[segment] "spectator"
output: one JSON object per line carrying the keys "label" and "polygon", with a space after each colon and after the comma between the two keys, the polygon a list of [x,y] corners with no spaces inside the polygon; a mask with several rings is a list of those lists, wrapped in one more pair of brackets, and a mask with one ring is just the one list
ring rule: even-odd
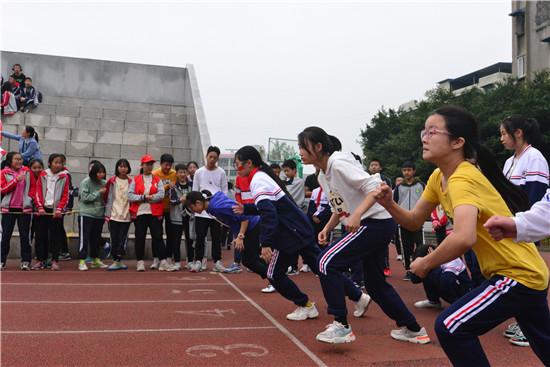
{"label": "spectator", "polygon": [[[163,217],[164,225],[164,229],[166,236],[166,261],[172,266],[172,261],[174,241],[178,240],[178,245],[181,241],[181,233],[178,239],[174,238],[170,218],[170,189],[174,187],[177,179],[176,172],[172,167],[174,163],[174,157],[170,154],[162,154],[160,158],[160,168],[153,171],[153,175],[159,178],[164,186],[164,191],[163,208],[164,212]],[[154,256],[153,264],[149,267],[152,269],[157,269],[160,263],[159,260],[158,255],[153,248],[153,258]]]}
{"label": "spectator", "polygon": [[26,167],[32,159],[42,159],[42,156],[38,142],[39,140],[38,135],[33,127],[29,126],[25,126],[21,134],[21,135],[14,134],[7,132],[2,131],[2,136],[11,139],[18,140],[19,144],[19,151],[23,158],[23,163]]}
{"label": "spectator", "polygon": [[18,82],[12,77],[10,75],[9,80],[12,88],[11,90],[14,95],[16,99],[16,103],[18,108],[19,108],[21,93],[21,86],[24,84]]}
{"label": "spectator", "polygon": [[317,177],[319,173],[319,169],[316,169],[315,173],[308,175],[305,180],[305,197],[307,198],[311,198],[313,191],[319,187],[319,184],[317,180]]}
{"label": "spectator", "polygon": [[281,172],[281,168],[279,164],[277,163],[272,163],[270,166],[277,177],[280,177]]}
{"label": "spectator", "polygon": [[193,186],[194,176],[199,167],[198,168],[198,163],[195,161],[191,161],[187,163],[188,180],[188,184],[191,188]]}
{"label": "spectator", "polygon": [[388,186],[392,187],[392,183],[390,179],[386,176],[382,174],[383,167],[379,159],[375,158],[372,158],[370,162],[368,170],[371,175],[373,175],[379,172],[381,180],[385,182]]}
{"label": "spectator", "polygon": [[[174,266],[177,271],[181,270],[181,250],[180,252],[182,232],[185,234],[185,240],[187,256],[187,269],[191,270],[194,263],[194,253],[193,242],[190,237],[189,225],[190,223],[190,216],[185,209],[187,195],[191,190],[188,181],[188,176],[187,165],[183,164],[177,164],[175,168],[177,179],[176,185],[169,190],[170,208],[170,219],[175,240],[172,248],[175,262]],[[201,264],[199,259],[197,266],[200,268]]]}
{"label": "spectator", "polygon": [[18,104],[20,105],[19,109],[25,113],[30,112],[31,109],[37,107],[39,103],[39,94],[33,86],[32,83],[32,79],[29,77],[25,78],[24,87],[21,89],[21,93],[19,99],[20,103]]}
{"label": "spectator", "polygon": [[20,64],[14,64],[12,68],[13,73],[12,73],[10,77],[11,77],[21,85],[23,84],[26,77],[25,74],[22,73],[23,70]]}
{"label": "spectator", "polygon": [[[394,201],[398,203],[400,207],[410,211],[412,210],[421,196],[424,190],[425,184],[416,178],[415,177],[416,170],[413,162],[408,161],[403,164],[402,169],[404,180],[394,191]],[[410,266],[411,258],[414,253],[416,246],[420,246],[423,242],[423,234],[422,229],[415,231],[410,231],[402,227],[401,228],[401,237],[405,267],[407,272],[403,280],[411,280]]]}
{"label": "spectator", "polygon": [[5,116],[11,116],[17,112],[17,101],[15,96],[12,91],[12,86],[9,81],[2,84],[1,93],[1,114]]}

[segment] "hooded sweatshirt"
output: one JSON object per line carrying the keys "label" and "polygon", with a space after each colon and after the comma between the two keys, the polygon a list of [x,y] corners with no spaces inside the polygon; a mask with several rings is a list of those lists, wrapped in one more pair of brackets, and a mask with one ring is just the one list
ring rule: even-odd
{"label": "hooded sweatshirt", "polygon": [[[377,188],[382,181],[379,174],[371,175],[364,171],[361,165],[350,153],[334,152],[328,159],[326,172],[320,171],[318,178],[319,183],[327,195],[331,204],[332,211],[337,213],[341,222],[346,226],[349,217],[355,212],[358,207],[365,198],[367,194]],[[361,216],[361,220],[368,218],[377,219],[387,219],[392,217],[380,204],[376,203]]]}

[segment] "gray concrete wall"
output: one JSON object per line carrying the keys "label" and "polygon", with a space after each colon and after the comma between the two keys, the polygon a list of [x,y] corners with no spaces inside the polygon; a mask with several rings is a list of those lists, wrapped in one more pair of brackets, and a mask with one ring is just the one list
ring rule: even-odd
{"label": "gray concrete wall", "polygon": [[23,73],[32,77],[40,91],[46,94],[56,96],[67,96],[96,99],[148,103],[158,103],[183,105],[185,100],[186,68],[181,68],[118,62],[15,52],[1,51],[1,72],[5,77],[10,75],[12,65],[19,62],[23,67]]}

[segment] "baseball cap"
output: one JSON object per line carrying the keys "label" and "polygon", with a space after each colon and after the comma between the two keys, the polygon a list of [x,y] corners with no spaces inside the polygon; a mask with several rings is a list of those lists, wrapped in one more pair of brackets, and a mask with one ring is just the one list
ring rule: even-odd
{"label": "baseball cap", "polygon": [[141,164],[150,163],[154,163],[156,162],[154,158],[150,155],[144,155],[141,159]]}

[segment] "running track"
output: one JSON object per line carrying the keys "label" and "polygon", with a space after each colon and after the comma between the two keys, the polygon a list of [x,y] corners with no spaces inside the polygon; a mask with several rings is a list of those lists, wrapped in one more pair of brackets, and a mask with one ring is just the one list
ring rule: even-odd
{"label": "running track", "polygon": [[[437,310],[415,310],[412,304],[423,296],[422,286],[400,280],[403,274],[401,265],[392,260],[393,275],[390,280],[422,324],[428,328],[433,343],[421,346],[392,340],[388,335],[394,324],[372,303],[365,319],[349,319],[357,337],[356,343],[335,346],[316,342],[314,336],[333,320],[327,317],[318,279],[308,273],[293,278],[317,302],[321,315],[319,319],[302,322],[288,322],[284,316],[294,308],[277,294],[263,294],[258,291],[266,284],[255,275],[245,272],[238,275],[221,275],[210,273],[193,274],[186,271],[174,273],[153,272],[137,273],[133,270],[111,273],[102,270],[76,271],[76,262],[62,262],[62,271],[21,272],[17,270],[17,261],[8,261],[8,270],[1,273],[1,366],[10,366],[226,366],[450,366],[432,330]],[[493,366],[541,366],[530,348],[514,347],[501,335],[504,325],[482,337],[482,342]],[[231,253],[224,251],[224,258],[231,259]],[[549,264],[550,254],[545,253],[545,259]]]}

